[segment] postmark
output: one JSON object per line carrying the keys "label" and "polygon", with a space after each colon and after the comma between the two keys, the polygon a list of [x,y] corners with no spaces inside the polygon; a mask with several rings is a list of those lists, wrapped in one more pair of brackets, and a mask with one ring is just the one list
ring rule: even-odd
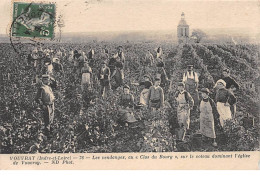
{"label": "postmark", "polygon": [[46,38],[50,39],[54,37],[54,31],[55,17],[56,7],[54,3],[36,3],[30,2],[32,3],[24,2],[14,2],[13,7],[13,22],[11,28],[11,36],[14,37],[21,37],[42,38]]}
{"label": "postmark", "polygon": [[60,27],[57,23],[56,15],[57,9],[56,3],[52,2],[37,2],[27,1],[29,2],[14,1],[11,15],[12,16],[12,20],[9,31],[10,42],[15,52],[21,57],[24,53],[27,53],[28,47],[24,47],[24,43],[30,44],[26,46],[36,47],[40,44],[42,45],[46,42],[56,41],[60,41],[60,39],[56,39],[55,32],[55,27]]}

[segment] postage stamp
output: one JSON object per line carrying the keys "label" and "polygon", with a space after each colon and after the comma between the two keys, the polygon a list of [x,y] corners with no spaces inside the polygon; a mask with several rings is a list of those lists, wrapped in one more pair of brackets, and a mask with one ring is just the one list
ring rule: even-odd
{"label": "postage stamp", "polygon": [[13,7],[13,21],[11,29],[11,35],[14,37],[18,37],[49,38],[53,38],[54,36],[55,11],[56,6],[54,5],[56,4],[48,3],[38,3],[18,2],[14,2]]}

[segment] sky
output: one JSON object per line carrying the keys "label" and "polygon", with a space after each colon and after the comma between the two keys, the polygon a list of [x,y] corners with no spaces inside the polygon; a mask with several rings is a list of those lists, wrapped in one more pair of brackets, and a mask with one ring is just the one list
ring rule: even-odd
{"label": "sky", "polygon": [[[245,33],[249,32],[253,34],[260,33],[260,0],[242,1],[228,0],[230,1],[208,1],[202,0],[198,1],[190,0],[184,0],[180,1],[174,0],[49,0],[52,2],[56,2],[57,10],[57,15],[62,15],[65,25],[62,32],[91,32],[114,31],[131,31],[150,30],[154,31],[167,30],[172,30],[176,31],[176,27],[178,24],[183,11],[185,14],[187,23],[189,24],[191,29],[211,29],[222,28],[247,29],[240,31]],[[12,4],[11,0],[1,0],[0,7],[1,16],[0,25],[0,34],[6,34],[12,18]],[[37,2],[38,0],[33,0]]]}

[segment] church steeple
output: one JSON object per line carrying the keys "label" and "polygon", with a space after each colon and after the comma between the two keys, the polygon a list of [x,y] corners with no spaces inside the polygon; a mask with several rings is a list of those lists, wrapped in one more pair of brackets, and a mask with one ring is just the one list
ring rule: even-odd
{"label": "church steeple", "polygon": [[182,12],[181,17],[181,19],[178,25],[177,30],[178,42],[181,43],[187,43],[189,38],[189,25],[187,23],[185,19],[185,15],[184,12]]}
{"label": "church steeple", "polygon": [[185,20],[185,15],[183,11],[181,15],[181,20]]}

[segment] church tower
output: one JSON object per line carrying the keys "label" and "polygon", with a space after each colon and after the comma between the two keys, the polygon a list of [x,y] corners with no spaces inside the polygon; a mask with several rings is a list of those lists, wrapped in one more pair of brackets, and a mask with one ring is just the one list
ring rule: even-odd
{"label": "church tower", "polygon": [[178,41],[179,45],[181,43],[187,43],[189,40],[189,24],[188,26],[185,19],[185,15],[184,12],[182,12],[181,17],[181,19],[177,27],[177,33]]}

